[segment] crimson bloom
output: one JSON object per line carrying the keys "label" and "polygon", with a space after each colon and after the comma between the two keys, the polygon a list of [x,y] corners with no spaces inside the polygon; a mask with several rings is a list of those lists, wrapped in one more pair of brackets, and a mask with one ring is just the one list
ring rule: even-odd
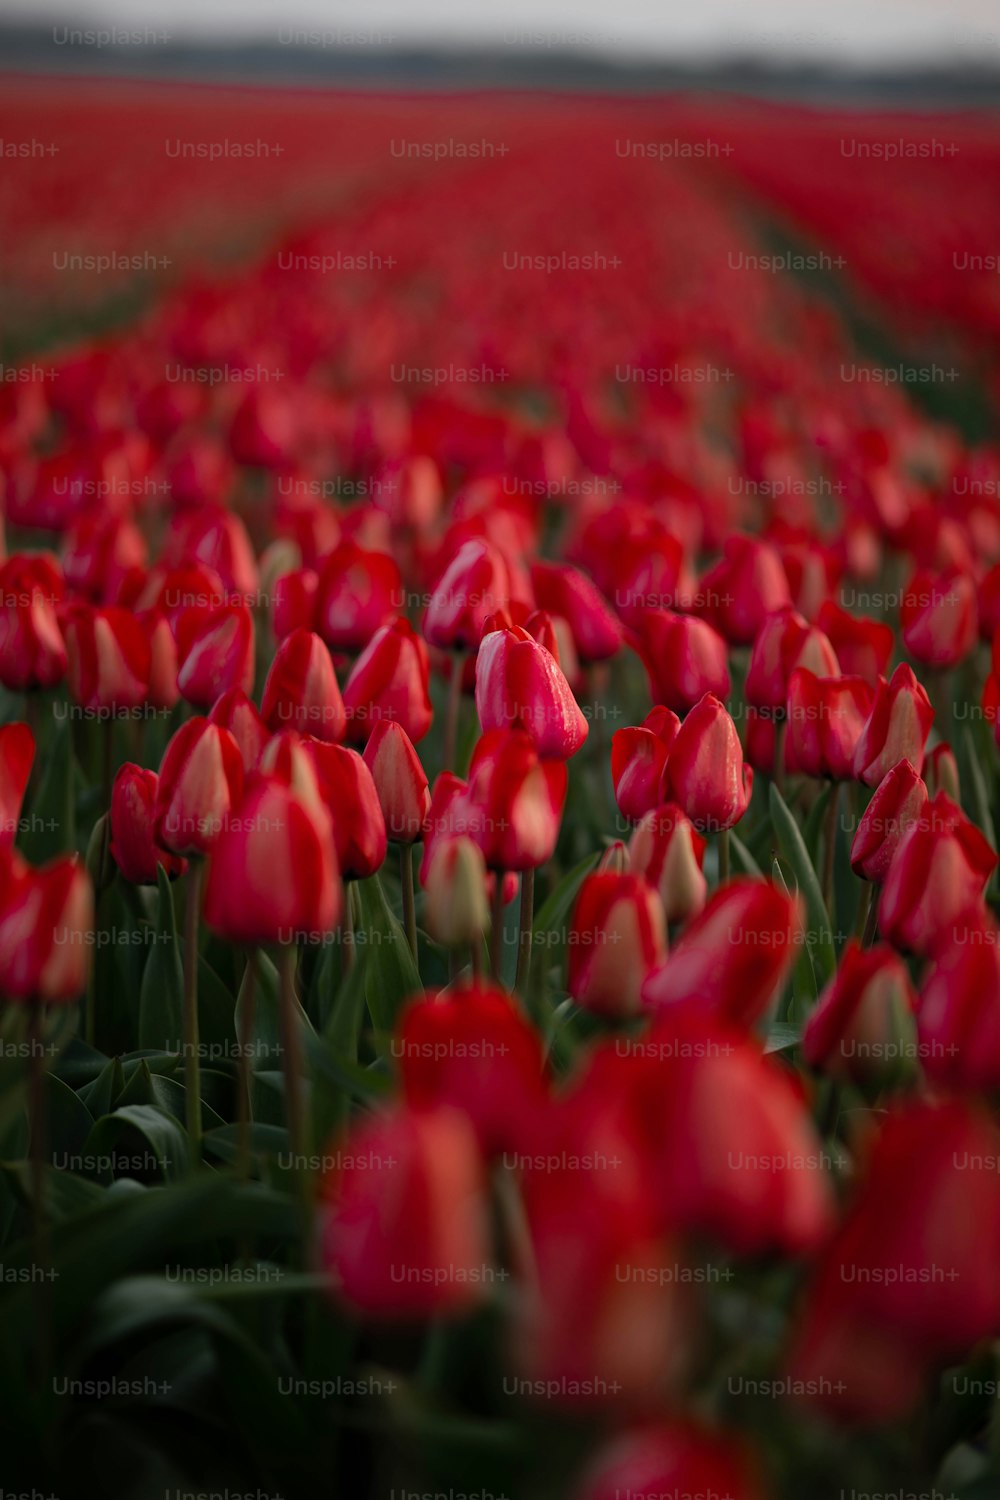
{"label": "crimson bloom", "polygon": [[400,724],[383,720],[375,726],[366,746],[363,758],[371,771],[388,834],[395,843],[412,843],[421,837],[431,802],[427,778],[417,752]]}
{"label": "crimson bloom", "polygon": [[888,683],[883,679],[879,681],[870,715],[857,741],[853,764],[854,775],[868,785],[877,786],[888,772],[904,758],[919,765],[933,721],[934,713],[927,694],[908,665],[901,662]]}
{"label": "crimson bloom", "polygon": [[580,888],[567,936],[567,989],[578,1005],[595,1012],[622,1017],[637,1013],[641,1007],[642,985],[652,969],[664,959],[667,947],[666,918],[656,889],[637,875],[602,872],[589,874]]}
{"label": "crimson bloom", "polygon": [[418,743],[429,730],[433,715],[429,691],[429,662],[426,645],[407,620],[402,617],[378,629],[356,661],[343,691],[343,700],[347,715],[347,738],[353,742],[365,744],[375,724],[382,720],[397,721],[413,743]]}
{"label": "crimson bloom", "polygon": [[542,759],[567,760],[578,751],[588,735],[588,725],[554,656],[522,627],[492,630],[482,638],[476,664],[476,707],[484,731],[518,728],[527,732]]}
{"label": "crimson bloom", "polygon": [[113,784],[110,812],[111,852],[124,878],[134,884],[157,884],[159,865],[163,866],[168,876],[182,875],[187,868],[187,861],[157,842],[155,828],[155,817],[159,778],[156,772],[126,761],[118,770]]}
{"label": "crimson bloom", "polygon": [[734,722],[722,703],[711,694],[706,694],[684,720],[669,752],[669,781],[673,797],[698,829],[717,830],[730,828],[741,819],[749,804],[752,787],[753,771],[743,760],[742,750]]}
{"label": "crimson bloom", "polygon": [[177,854],[201,855],[207,852],[242,795],[244,779],[243,762],[236,741],[228,731],[204,718],[195,717],[182,724],[168,744],[161,763],[155,808],[154,828],[156,841]]}
{"label": "crimson bloom", "polygon": [[879,906],[880,929],[890,942],[924,956],[932,955],[940,941],[946,941],[953,924],[981,907],[983,889],[997,864],[997,856],[982,833],[943,791],[927,803],[919,819],[901,841],[886,875]]}
{"label": "crimson bloom", "polygon": [[289,727],[332,744],[343,739],[346,729],[346,713],[329,651],[319,636],[306,629],[297,629],[287,636],[278,647],[266,679],[262,697],[261,716],[273,732]]}
{"label": "crimson bloom", "polygon": [[669,785],[667,768],[670,749],[676,737],[681,722],[677,715],[665,707],[657,706],[652,709],[641,726],[629,726],[614,733],[611,746],[611,771],[617,804],[623,816],[632,821],[638,820],[666,799]]}

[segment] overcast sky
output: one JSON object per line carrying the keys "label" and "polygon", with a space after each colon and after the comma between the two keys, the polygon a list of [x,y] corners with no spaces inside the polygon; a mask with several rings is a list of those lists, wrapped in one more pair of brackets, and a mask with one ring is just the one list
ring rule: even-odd
{"label": "overcast sky", "polygon": [[[316,0],[3,0],[2,14],[10,20],[164,28],[175,38],[187,34],[223,36],[287,37],[293,28],[312,29],[334,34],[351,29],[365,33],[373,41],[450,43],[493,42],[506,47],[556,46],[565,39],[605,51],[687,57],[737,50],[879,65],[939,59],[1000,60],[1000,0],[839,0],[824,6],[817,0],[628,0],[620,5],[611,0],[504,0],[503,6],[490,6],[487,0]],[[525,31],[543,36],[527,40]]]}

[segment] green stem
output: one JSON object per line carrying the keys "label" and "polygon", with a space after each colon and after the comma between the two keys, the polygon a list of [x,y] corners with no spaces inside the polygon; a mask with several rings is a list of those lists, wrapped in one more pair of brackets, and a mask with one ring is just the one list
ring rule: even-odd
{"label": "green stem", "polygon": [[879,888],[873,883],[870,889],[869,905],[862,942],[862,947],[867,949],[873,945],[876,939],[878,931],[878,902]]}
{"label": "green stem", "polygon": [[415,961],[417,957],[417,938],[413,857],[413,843],[400,844],[400,866],[402,897],[403,923],[409,947]]}
{"label": "green stem", "polygon": [[833,888],[837,831],[840,794],[840,783],[834,781],[825,817],[824,842],[824,860],[822,890],[824,902],[832,929],[833,923]]}
{"label": "green stem", "polygon": [[278,961],[280,984],[280,1020],[283,1054],[283,1065],[286,1101],[286,1114],[291,1152],[296,1161],[296,1171],[303,1171],[306,1152],[306,1132],[304,1098],[302,1086],[302,1056],[301,1035],[295,995],[295,975],[297,951],[293,943],[281,947]]}
{"label": "green stem", "polygon": [[250,948],[247,958],[245,989],[239,1034],[238,1125],[237,1177],[242,1181],[248,1181],[251,1174],[251,1156],[250,1137],[252,1114],[251,1092],[253,1071],[251,1064],[251,1058],[257,978],[257,949]]}
{"label": "green stem", "polygon": [[520,902],[518,955],[515,980],[515,989],[522,993],[527,986],[531,960],[534,899],[535,871],[533,867],[522,872]]}
{"label": "green stem", "polygon": [[184,929],[184,1026],[186,1121],[192,1167],[197,1167],[201,1157],[202,1117],[200,1085],[198,994],[198,939],[203,862],[199,857],[192,857],[187,877]]}
{"label": "green stem", "polygon": [[47,1127],[45,1093],[45,1060],[43,1007],[34,1001],[29,1004],[28,1044],[29,1048],[29,1070],[28,1091],[30,1146],[30,1167],[34,1253],[35,1329],[36,1371],[40,1391],[46,1386],[51,1362],[51,1289],[50,1268],[51,1254],[48,1210],[45,1198],[47,1143]]}

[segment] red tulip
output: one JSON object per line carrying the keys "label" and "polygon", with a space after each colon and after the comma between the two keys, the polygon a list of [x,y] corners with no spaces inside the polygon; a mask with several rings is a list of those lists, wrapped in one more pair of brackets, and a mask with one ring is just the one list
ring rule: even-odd
{"label": "red tulip", "polygon": [[391,1050],[399,1067],[406,1102],[416,1110],[446,1105],[464,1113],[474,1127],[482,1150],[488,1157],[529,1145],[546,1098],[543,1050],[539,1033],[525,1020],[508,994],[492,986],[473,984],[439,994],[429,993],[417,997],[403,1012]]}
{"label": "red tulip", "polygon": [[952,667],[965,658],[975,645],[977,637],[976,586],[971,576],[958,567],[939,575],[926,570],[917,571],[904,591],[900,611],[902,638],[908,652],[918,663],[935,668]]}
{"label": "red tulip", "polygon": [[87,873],[75,857],[62,856],[39,869],[32,869],[11,849],[0,856],[0,992],[9,999],[51,1003],[74,1001],[86,987],[92,949],[94,916],[93,890]]}
{"label": "red tulip", "polygon": [[30,727],[25,723],[16,722],[0,727],[0,852],[9,849],[13,844],[19,830],[21,810],[35,756],[35,740]]}
{"label": "red tulip", "polygon": [[383,721],[375,725],[364,752],[364,759],[372,774],[389,837],[397,843],[411,843],[421,837],[431,802],[427,778],[417,753],[401,724]]}
{"label": "red tulip", "polygon": [[928,798],[926,785],[908,760],[902,760],[888,772],[877,788],[858,824],[851,849],[851,866],[855,873],[872,882],[879,883],[884,881],[896,852],[905,835],[921,820]]}
{"label": "red tulip", "polygon": [[657,609],[645,611],[638,629],[639,650],[648,672],[651,694],[653,699],[682,714],[689,710],[707,693],[725,699],[730,689],[726,642],[709,624],[698,618]]}
{"label": "red tulip", "polygon": [[231,942],[253,945],[294,942],[304,936],[314,939],[332,931],[340,917],[341,891],[328,820],[313,803],[300,796],[277,776],[258,775],[251,779],[235,814],[213,845],[205,893],[205,919],[214,930]]}
{"label": "red tulip", "polygon": [[367,646],[376,632],[393,621],[403,602],[402,583],[397,563],[386,553],[367,551],[348,538],[337,546],[321,567],[316,602],[316,628],[328,646],[336,650],[357,651]]}
{"label": "red tulip", "polygon": [[787,702],[791,675],[798,668],[805,668],[822,679],[840,676],[840,665],[834,648],[822,630],[812,627],[795,609],[782,609],[766,618],[754,641],[745,684],[746,702],[753,707],[784,711]]}
{"label": "red tulip", "polygon": [[636,1014],[640,1010],[642,985],[653,968],[664,960],[667,947],[665,915],[657,891],[638,875],[607,873],[591,873],[581,885],[567,936],[567,989],[578,1005],[595,1012],[620,1017]]}
{"label": "red tulip", "polygon": [[61,554],[64,577],[71,588],[97,604],[125,603],[120,595],[131,579],[141,577],[147,561],[147,547],[141,532],[131,520],[97,508],[80,517],[67,534]]}
{"label": "red tulip", "polygon": [[918,1017],[921,1058],[926,1076],[940,1087],[953,1091],[994,1092],[1000,1085],[1000,930],[992,918],[984,913],[953,931],[948,942],[944,944],[922,986]]}
{"label": "red tulip", "polygon": [[639,1500],[643,1497],[677,1500],[686,1497],[710,1500],[759,1500],[762,1494],[748,1458],[741,1445],[727,1436],[687,1425],[641,1427],[622,1434],[603,1447],[589,1468],[575,1500]]}
{"label": "red tulip", "polygon": [[791,675],[788,700],[787,764],[789,768],[807,775],[840,781],[852,779],[854,758],[859,739],[871,713],[874,694],[866,681],[859,677],[819,678],[806,668],[797,668]]}
{"label": "red tulip", "polygon": [[882,679],[878,684],[870,715],[857,743],[853,767],[855,776],[870,786],[878,786],[886,774],[902,760],[906,759],[916,766],[921,763],[924,747],[933,722],[934,713],[926,693],[907,664],[899,664],[888,684]]}
{"label": "red tulip", "polygon": [[248,693],[252,691],[255,665],[255,635],[253,617],[247,604],[236,603],[214,606],[190,606],[178,616],[175,630],[178,652],[178,687],[185,700],[200,708],[209,709],[224,692],[237,687]]}
{"label": "red tulip", "polygon": [[492,630],[482,638],[476,664],[476,705],[483,731],[521,729],[528,734],[542,759],[566,760],[577,752],[588,735],[588,725],[555,658],[522,628]]}
{"label": "red tulip", "polygon": [[67,664],[66,648],[57,618],[57,610],[64,593],[61,572],[49,554],[13,555],[0,568],[0,682],[13,692],[52,687],[64,677]]}
{"label": "red tulip", "polygon": [[708,693],[691,711],[683,722],[669,753],[669,781],[673,796],[696,827],[702,830],[719,830],[731,827],[742,818],[750,801],[753,771],[745,764],[735,724],[722,703]]}
{"label": "red tulip", "polygon": [[634,830],[628,849],[629,868],[635,875],[643,877],[658,892],[668,922],[686,922],[697,916],[705,905],[707,886],[702,870],[705,842],[678,806],[663,802],[645,815]]}
{"label": "red tulip", "polygon": [[82,708],[94,712],[113,712],[136,707],[144,702],[148,693],[152,661],[150,643],[132,611],[112,606],[100,608],[79,604],[70,607],[63,624],[68,661],[67,677],[70,695]]}
{"label": "red tulip", "polygon": [[825,600],[820,608],[816,623],[828,638],[836,654],[841,671],[846,675],[862,677],[875,689],[886,669],[894,648],[894,635],[891,626],[875,619],[853,615],[830,600]]}
{"label": "red tulip", "polygon": [[701,612],[730,645],[751,645],[768,615],[791,605],[788,581],[778,553],[771,544],[750,536],[734,535],[727,539],[723,558],[702,577],[699,592],[704,602]]}
{"label": "red tulip", "polygon": [[228,731],[204,718],[195,717],[182,724],[167,745],[160,768],[154,825],[156,840],[174,853],[196,855],[207,852],[242,796],[244,775],[242,759],[236,741]]}
{"label": "red tulip", "polygon": [[207,568],[220,578],[227,594],[236,596],[236,601],[250,605],[255,602],[259,584],[258,570],[253,548],[244,523],[233,511],[217,505],[207,505],[188,510],[179,515],[164,549],[164,561],[167,566],[185,567],[193,562]]}
{"label": "red tulip", "polygon": [[507,607],[510,597],[510,581],[508,568],[501,553],[483,538],[475,538],[464,543],[446,567],[431,596],[423,623],[423,633],[430,644],[441,649],[474,652],[478,646],[488,617]]}
{"label": "red tulip", "polygon": [[611,753],[611,770],[617,804],[623,816],[632,821],[638,820],[666,799],[669,787],[668,756],[681,724],[678,716],[665,707],[657,706],[647,716],[642,725],[619,730],[612,736]]}
{"label": "red tulip", "polygon": [[297,629],[285,638],[277,649],[264,685],[261,713],[271,732],[292,728],[330,743],[336,743],[343,739],[346,729],[346,714],[329,651],[319,636],[305,629]]}
{"label": "red tulip", "polygon": [[369,768],[362,756],[352,749],[309,739],[304,745],[304,750],[313,767],[321,798],[330,816],[338,863],[344,879],[367,878],[376,872],[384,862],[387,850],[387,831],[375,784]]}
{"label": "red tulip", "polygon": [[249,773],[257,766],[261,754],[268,739],[268,730],[254,703],[241,688],[232,688],[223,693],[215,702],[208,716],[209,720],[230,732],[239,748],[245,771]]}
{"label": "red tulip", "polygon": [[272,626],[276,640],[282,641],[294,631],[300,629],[312,630],[315,617],[319,583],[319,576],[314,570],[307,568],[298,568],[280,575],[275,581],[272,611]]}
{"label": "red tulip", "polygon": [[400,618],[378,630],[357,660],[344,689],[343,699],[347,715],[347,738],[356,743],[365,743],[375,724],[383,720],[399,722],[414,743],[418,743],[430,729],[433,713],[429,692],[429,663],[426,645],[406,619]]}
{"label": "red tulip", "polygon": [[957,803],[960,799],[959,776],[957,762],[953,749],[948,743],[941,741],[925,754],[921,774],[929,795],[933,797],[939,791],[943,791]]}
{"label": "red tulip", "polygon": [[173,708],[180,696],[177,681],[178,666],[176,641],[168,619],[157,609],[141,611],[137,616],[150,646],[150,669],[147,702],[153,707],[165,710]]}
{"label": "red tulip", "polygon": [[623,643],[621,625],[593,582],[571,564],[536,562],[531,566],[531,578],[537,602],[541,609],[568,622],[577,656],[584,664],[611,659]]}
{"label": "red tulip", "polygon": [[904,962],[889,948],[881,945],[864,951],[853,942],[844,951],[837,970],[810,1015],[803,1036],[803,1054],[808,1064],[837,1079],[889,1083],[912,1075],[917,1052],[915,1020],[916,998]]}
{"label": "red tulip", "polygon": [[649,976],[642,993],[646,1005],[664,1011],[683,1002],[699,1002],[704,1012],[748,1028],[761,1016],[795,960],[801,927],[797,901],[766,880],[740,879],[730,882],[716,892],[700,915],[685,929],[666,962]]}
{"label": "red tulip", "polygon": [[334,1164],[323,1180],[322,1260],[343,1299],[371,1315],[416,1318],[461,1313],[480,1300],[490,1283],[488,1206],[483,1165],[473,1126],[464,1114],[450,1107],[422,1110],[399,1109],[365,1118],[331,1154]]}
{"label": "red tulip", "polygon": [[170,877],[184,874],[188,862],[158,843],[155,831],[155,815],[159,778],[155,772],[126,761],[117,772],[113,786],[110,812],[111,852],[124,878],[134,884],[156,884],[160,864]]}
{"label": "red tulip", "polygon": [[562,761],[540,760],[532,741],[522,730],[494,730],[482,735],[473,753],[467,787],[449,807],[452,831],[467,833],[480,846],[488,869],[508,872],[536,868],[550,860],[556,843],[567,784],[566,766]]}
{"label": "red tulip", "polygon": [[983,834],[943,792],[928,802],[917,824],[904,836],[892,861],[882,889],[879,910],[880,929],[888,941],[924,956],[932,954],[956,922],[981,908],[983,888],[997,864],[997,857]]}

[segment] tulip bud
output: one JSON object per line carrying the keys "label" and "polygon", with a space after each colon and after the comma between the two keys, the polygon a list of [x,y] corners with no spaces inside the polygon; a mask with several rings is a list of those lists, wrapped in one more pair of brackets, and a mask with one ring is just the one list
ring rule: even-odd
{"label": "tulip bud", "polygon": [[806,668],[797,668],[791,675],[788,700],[787,767],[807,775],[841,781],[852,779],[856,749],[872,708],[873,691],[861,677],[819,678]]}
{"label": "tulip bud", "polygon": [[907,664],[899,664],[889,682],[879,681],[870,715],[857,743],[853,766],[855,776],[870,786],[878,786],[887,773],[902,760],[907,759],[915,766],[921,763],[924,747],[932,725],[934,713],[926,693]]}
{"label": "tulip bud", "polygon": [[709,693],[694,707],[683,722],[670,751],[668,776],[673,796],[697,828],[704,830],[719,830],[731,827],[742,818],[749,804],[752,786],[752,769],[744,763],[741,746],[734,722],[720,701]]}
{"label": "tulip bud", "polygon": [[915,1013],[916,999],[905,964],[890,948],[881,945],[864,951],[853,941],[843,953],[838,969],[811,1012],[803,1036],[803,1054],[809,1065],[836,1079],[889,1086],[910,1078],[914,1074],[917,1049]]}
{"label": "tulip bud", "polygon": [[706,843],[678,806],[664,803],[647,813],[634,830],[629,846],[629,868],[635,874],[643,877],[659,894],[668,922],[686,922],[697,916],[706,904],[707,884],[702,869]]}
{"label": "tulip bud", "polygon": [[903,760],[889,771],[877,788],[858,824],[851,849],[851,866],[856,874],[874,883],[883,883],[903,837],[921,820],[928,797],[926,785],[908,760]]}
{"label": "tulip bud", "polygon": [[157,884],[159,864],[170,877],[184,874],[188,862],[157,842],[154,825],[159,779],[157,773],[128,762],[118,770],[113,784],[110,814],[111,852],[124,878],[133,884]]}
{"label": "tulip bud", "polygon": [[189,606],[179,615],[175,629],[178,653],[178,687],[185,700],[200,708],[209,709],[225,691],[237,688],[249,693],[253,686],[255,661],[255,633],[252,613],[244,603],[205,606]]}
{"label": "tulip bud", "polygon": [[259,577],[254,551],[244,523],[233,511],[218,505],[202,505],[178,514],[164,550],[164,560],[168,565],[181,566],[193,561],[211,570],[221,579],[225,591],[245,603],[252,602],[258,591]]}
{"label": "tulip bud", "polygon": [[617,1437],[601,1450],[589,1469],[575,1500],[629,1500],[656,1496],[678,1500],[683,1496],[734,1500],[761,1500],[762,1494],[742,1446],[726,1435],[679,1424],[640,1428]]}
{"label": "tulip bud", "polygon": [[699,916],[685,929],[666,962],[649,976],[642,993],[645,1004],[660,1011],[691,1001],[699,1002],[706,1012],[744,1028],[750,1028],[765,1010],[794,963],[801,924],[797,901],[766,880],[737,879],[718,889]]}
{"label": "tulip bud", "polygon": [[333,650],[358,651],[369,645],[375,633],[392,622],[403,601],[402,581],[396,562],[386,553],[367,551],[348,538],[337,546],[320,569],[316,603],[316,628],[328,646]]}
{"label": "tulip bud", "polygon": [[16,722],[0,727],[0,851],[11,848],[19,830],[21,810],[35,756],[35,742],[33,733],[27,723]]}
{"label": "tulip bud", "polygon": [[502,871],[521,871],[547,863],[554,851],[567,787],[566,763],[556,760],[540,760],[532,741],[522,730],[497,730],[482,735],[473,753],[468,785],[449,810],[457,832],[467,832],[481,848],[488,869]]}
{"label": "tulip bud", "polygon": [[542,758],[565,761],[577,752],[588,735],[588,725],[556,660],[521,627],[491,631],[482,639],[476,664],[476,707],[484,731],[522,729],[528,734]]}
{"label": "tulip bud", "polygon": [[612,736],[611,753],[611,770],[617,804],[623,816],[633,821],[638,820],[667,798],[669,789],[668,756],[680,726],[680,718],[669,709],[659,706],[652,710],[641,726],[619,730]]}
{"label": "tulip bud", "polygon": [[727,539],[723,558],[702,577],[698,593],[707,602],[701,612],[731,646],[751,645],[768,615],[791,605],[788,581],[779,555],[772,545],[752,536],[734,535]]}
{"label": "tulip bud", "polygon": [[509,995],[497,988],[476,983],[439,994],[423,994],[405,1008],[391,1050],[398,1063],[406,1102],[414,1109],[426,1110],[445,1105],[462,1112],[473,1125],[483,1153],[490,1157],[528,1144],[546,1099],[544,1058],[540,1035],[523,1017]]}
{"label": "tulip bud", "polygon": [[950,668],[969,655],[977,639],[977,617],[976,588],[973,578],[961,569],[953,568],[939,575],[926,570],[917,571],[904,591],[900,611],[902,638],[908,652],[918,663],[935,668]]}
{"label": "tulip bud", "polygon": [[402,727],[397,723],[382,721],[374,726],[363,757],[371,771],[390,840],[399,843],[412,843],[421,837],[431,801],[427,779],[418,755]]}
{"label": "tulip bud", "polygon": [[957,928],[942,946],[922,987],[918,1018],[921,1057],[927,1078],[945,1090],[993,1093],[1000,1085],[1000,931],[992,917],[983,912]]}
{"label": "tulip bud", "polygon": [[376,872],[384,862],[387,850],[387,832],[373,777],[364,759],[356,751],[316,740],[304,742],[304,750],[313,767],[321,798],[330,816],[339,867],[344,879],[367,878]]}
{"label": "tulip bud", "polygon": [[955,802],[960,801],[959,772],[954,752],[948,743],[940,742],[925,754],[921,774],[930,797],[934,797],[938,791],[943,791]]}
{"label": "tulip bud", "polygon": [[275,655],[264,686],[261,712],[264,720],[273,733],[289,727],[330,743],[336,743],[343,739],[346,728],[346,714],[329,651],[319,636],[305,629],[294,631],[282,641]]}
{"label": "tulip bud", "polygon": [[251,945],[294,942],[304,937],[314,940],[333,930],[340,916],[341,892],[328,819],[278,777],[259,774],[250,780],[236,817],[213,844],[205,894],[205,919],[212,928],[229,941]]}
{"label": "tulip bud", "polygon": [[154,830],[156,841],[177,854],[199,855],[207,852],[242,795],[244,774],[239,748],[231,733],[204,718],[195,717],[182,724],[168,744],[161,763],[155,808]]}
{"label": "tulip bud", "polygon": [[834,648],[822,630],[813,627],[795,610],[788,608],[768,616],[755,638],[745,684],[746,702],[753,707],[782,710],[786,707],[791,676],[797,668],[805,668],[820,678],[834,678],[840,675],[840,665]]}
{"label": "tulip bud", "polygon": [[879,908],[880,929],[889,942],[925,957],[934,953],[941,941],[948,941],[953,924],[981,909],[983,889],[997,864],[997,856],[982,833],[942,791],[932,800],[928,801],[918,821],[902,839],[885,878]]}
{"label": "tulip bud", "polygon": [[10,690],[20,692],[53,686],[63,678],[67,664],[67,653],[57,616],[57,607],[64,593],[61,573],[50,554],[13,555],[0,569],[0,682]]}
{"label": "tulip bud", "polygon": [[233,688],[222,694],[215,702],[208,716],[209,721],[229,731],[236,742],[240,752],[245,771],[249,773],[256,767],[268,738],[268,730],[254,703],[241,688]]}
{"label": "tulip bud", "polygon": [[418,743],[430,728],[433,712],[429,691],[429,660],[426,645],[406,619],[401,617],[377,631],[357,660],[344,689],[343,699],[347,715],[347,738],[356,743],[366,743],[375,724],[382,720],[397,721],[404,729],[412,742]]}
{"label": "tulip bud", "polygon": [[427,861],[423,882],[425,893],[425,924],[432,937],[446,948],[478,943],[490,924],[486,869],[482,854],[477,844],[468,836],[458,836],[435,840]]}
{"label": "tulip bud", "polygon": [[131,611],[112,606],[101,608],[78,604],[70,608],[63,623],[68,662],[67,674],[69,691],[74,700],[87,710],[112,712],[138,706],[148,695],[151,667],[151,647],[141,626]]}
{"label": "tulip bud", "polygon": [[695,617],[657,609],[645,611],[638,631],[640,652],[648,673],[651,694],[655,701],[683,714],[689,710],[707,693],[723,699],[728,696],[730,688],[726,641],[708,623]]}
{"label": "tulip bud", "polygon": [[599,861],[597,867],[598,873],[610,873],[616,875],[622,875],[629,872],[629,855],[625,845],[621,840],[616,840],[606,848]]}
{"label": "tulip bud", "polygon": [[579,660],[586,664],[607,660],[616,654],[622,644],[622,629],[619,622],[592,581],[571,564],[536,562],[531,566],[531,580],[540,609],[567,620]]}
{"label": "tulip bud", "polygon": [[180,696],[177,681],[178,664],[176,642],[168,618],[158,610],[146,610],[137,615],[148,640],[150,649],[150,670],[147,700],[152,707],[168,710],[174,707]]}
{"label": "tulip bud", "polygon": [[92,948],[94,904],[90,879],[76,857],[61,857],[39,869],[29,868],[13,850],[0,856],[4,866],[0,875],[0,993],[10,999],[50,1003],[73,1001],[85,990]]}
{"label": "tulip bud", "polygon": [[845,675],[862,677],[873,689],[877,688],[880,678],[886,669],[894,647],[894,635],[891,626],[875,619],[853,615],[830,600],[825,600],[820,608],[817,620],[818,628],[825,633],[837,657],[840,669]]}
{"label": "tulip bud", "polygon": [[508,569],[501,553],[483,538],[475,538],[464,543],[445,569],[432,594],[423,622],[424,636],[430,644],[441,649],[469,652],[477,650],[486,618],[507,606],[510,596],[510,581]]}
{"label": "tulip bud", "polygon": [[322,1260],[342,1298],[370,1315],[403,1318],[439,1316],[464,1312],[482,1297],[489,1275],[489,1223],[483,1166],[473,1126],[459,1110],[444,1107],[418,1111],[398,1108],[391,1113],[372,1115],[356,1125],[335,1158],[341,1165],[323,1179]]}
{"label": "tulip bud", "polygon": [[298,568],[280,575],[274,583],[274,595],[272,613],[272,626],[276,640],[281,641],[298,629],[312,630],[315,612],[319,581],[318,573],[308,568]]}
{"label": "tulip bud", "polygon": [[568,953],[567,989],[579,1005],[594,1012],[619,1017],[634,1015],[640,1010],[642,985],[653,968],[665,958],[667,946],[665,916],[656,890],[635,874],[593,873],[585,879],[580,889],[567,937]]}

